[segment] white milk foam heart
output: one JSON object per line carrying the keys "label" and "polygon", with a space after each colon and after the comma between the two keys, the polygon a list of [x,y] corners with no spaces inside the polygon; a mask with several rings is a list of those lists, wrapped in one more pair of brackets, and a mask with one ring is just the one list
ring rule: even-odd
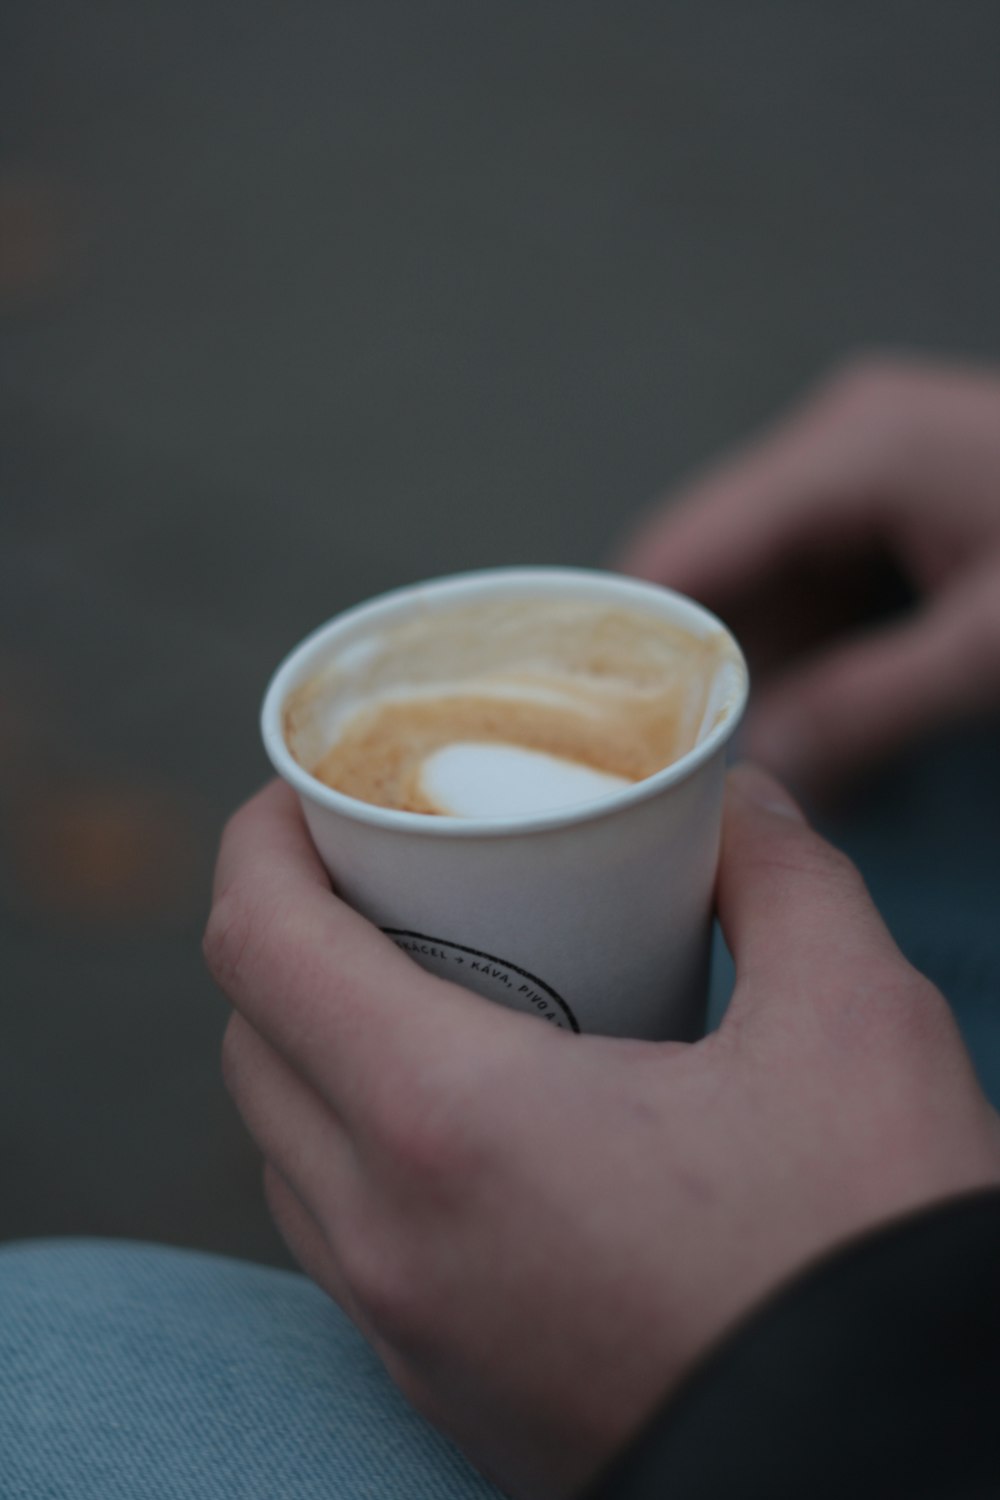
{"label": "white milk foam heart", "polygon": [[422,792],[443,815],[473,818],[523,816],[590,801],[631,786],[631,781],[554,755],[509,744],[460,742],[447,745],[428,756],[421,766],[419,780]]}

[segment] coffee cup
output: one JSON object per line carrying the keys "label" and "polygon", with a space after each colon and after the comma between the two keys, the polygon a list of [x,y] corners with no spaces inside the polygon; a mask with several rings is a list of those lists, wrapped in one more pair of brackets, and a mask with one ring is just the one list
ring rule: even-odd
{"label": "coffee cup", "polygon": [[615,575],[572,569],[512,568],[465,574],[404,588],[349,610],[315,631],[277,668],[261,710],[265,748],[276,770],[297,792],[313,841],[339,893],[428,970],[563,1029],[656,1039],[691,1039],[703,1029],[726,750],[745,706],[748,674],[740,649],[722,623],[696,603],[666,589]]}

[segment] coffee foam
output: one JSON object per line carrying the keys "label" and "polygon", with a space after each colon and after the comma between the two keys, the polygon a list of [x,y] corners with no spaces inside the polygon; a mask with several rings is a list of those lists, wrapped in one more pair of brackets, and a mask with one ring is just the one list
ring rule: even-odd
{"label": "coffee foam", "polygon": [[462,817],[523,816],[602,798],[631,785],[630,781],[563,758],[509,744],[487,744],[476,742],[455,742],[432,753],[422,762],[418,777],[418,792],[439,814]]}
{"label": "coffee foam", "polygon": [[[405,811],[469,816],[510,816],[604,795],[652,774],[693,748],[725,713],[724,679],[734,660],[726,637],[718,630],[702,638],[656,616],[573,600],[554,603],[532,599],[495,601],[430,613],[348,643],[285,701],[284,736],[294,758],[321,781],[360,800]],[[468,747],[457,760],[453,750]]]}

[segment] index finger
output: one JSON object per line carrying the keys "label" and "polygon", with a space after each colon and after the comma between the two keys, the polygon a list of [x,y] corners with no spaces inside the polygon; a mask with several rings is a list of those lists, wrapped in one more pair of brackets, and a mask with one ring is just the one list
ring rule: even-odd
{"label": "index finger", "polygon": [[628,541],[617,562],[624,571],[661,582],[715,605],[740,597],[778,573],[796,556],[869,539],[883,528],[894,480],[891,468],[894,447],[889,421],[872,406],[844,394],[835,386],[809,401],[773,432],[708,472],[667,508],[659,507]]}
{"label": "index finger", "polygon": [[209,969],[235,1008],[346,1118],[369,1100],[373,1083],[389,1058],[405,1052],[416,1071],[439,1048],[442,1027],[477,1025],[482,1001],[426,973],[374,926],[337,898],[307,832],[294,792],[277,781],[255,796],[231,819],[223,835],[216,876],[215,896],[203,946]]}
{"label": "index finger", "polygon": [[286,879],[300,885],[311,884],[322,890],[331,891],[330,879],[311,840],[296,795],[285,783],[275,780],[268,784],[233,815],[223,831],[213,879],[213,908],[247,872],[248,844],[255,849],[258,839],[266,839],[270,860],[269,871],[278,881]]}

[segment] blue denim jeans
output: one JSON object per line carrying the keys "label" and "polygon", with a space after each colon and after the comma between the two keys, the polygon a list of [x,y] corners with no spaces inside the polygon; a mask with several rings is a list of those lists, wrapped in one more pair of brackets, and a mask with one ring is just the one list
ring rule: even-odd
{"label": "blue denim jeans", "polygon": [[0,1246],[0,1495],[9,1500],[294,1500],[450,1500],[487,1500],[500,1494],[473,1471],[464,1458],[406,1405],[365,1343],[334,1305],[303,1276],[189,1251],[101,1241],[53,1241]]}

